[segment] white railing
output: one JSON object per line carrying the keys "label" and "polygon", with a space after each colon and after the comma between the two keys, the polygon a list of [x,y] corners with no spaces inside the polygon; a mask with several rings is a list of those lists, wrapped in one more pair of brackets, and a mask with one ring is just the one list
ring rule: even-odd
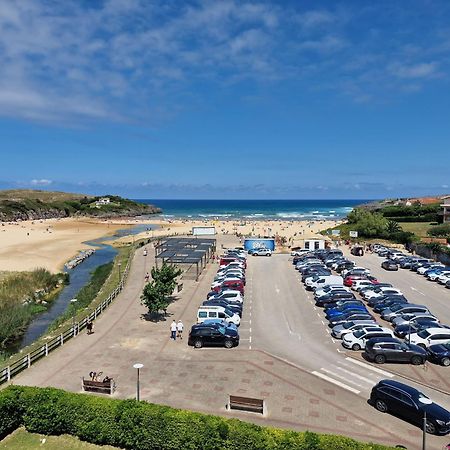
{"label": "white railing", "polygon": [[46,357],[52,351],[66,343],[69,339],[76,337],[86,326],[88,320],[93,321],[109,306],[122,290],[128,275],[132,258],[135,252],[131,251],[130,256],[124,271],[116,288],[112,293],[87,316],[67,329],[63,331],[57,336],[51,339],[46,343],[37,349],[19,357],[5,367],[0,367],[0,384],[10,381],[15,376],[24,370],[28,368],[42,357]]}

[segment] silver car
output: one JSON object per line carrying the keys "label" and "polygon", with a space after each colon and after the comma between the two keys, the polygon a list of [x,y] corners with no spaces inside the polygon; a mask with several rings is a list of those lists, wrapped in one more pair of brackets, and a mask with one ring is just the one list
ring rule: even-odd
{"label": "silver car", "polygon": [[342,339],[344,335],[350,332],[356,331],[369,326],[375,326],[378,324],[373,320],[356,320],[337,325],[332,328],[331,335],[336,338]]}
{"label": "silver car", "polygon": [[383,320],[392,321],[396,317],[400,316],[404,314],[415,313],[420,313],[431,314],[427,307],[423,305],[417,305],[406,303],[407,304],[403,303],[399,304],[395,304],[389,308],[387,308],[382,312],[381,316]]}
{"label": "silver car", "polygon": [[411,321],[418,318],[419,319],[426,319],[430,321],[430,322],[434,322],[438,323],[439,319],[432,315],[428,313],[406,313],[396,317],[392,320],[392,323],[394,327],[401,325],[407,324]]}

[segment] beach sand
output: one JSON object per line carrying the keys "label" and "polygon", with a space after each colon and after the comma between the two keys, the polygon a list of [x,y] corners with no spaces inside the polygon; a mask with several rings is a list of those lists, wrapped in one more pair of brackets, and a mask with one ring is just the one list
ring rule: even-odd
{"label": "beach sand", "polygon": [[65,263],[80,251],[91,247],[83,242],[114,234],[117,230],[140,224],[156,225],[157,229],[145,231],[134,236],[125,236],[112,241],[113,245],[120,246],[142,238],[149,238],[170,235],[183,235],[190,234],[193,226],[214,226],[218,234],[239,234],[244,236],[251,235],[256,237],[271,236],[285,237],[287,241],[286,249],[296,240],[336,225],[336,221],[294,221],[256,220],[252,221],[190,220],[174,220],[150,219],[144,220],[132,218],[106,220],[82,218],[65,218],[17,222],[13,223],[0,223],[0,271],[24,271],[42,267],[54,272],[61,271]]}
{"label": "beach sand", "polygon": [[80,251],[91,247],[82,242],[113,234],[116,230],[126,228],[127,222],[123,221],[117,224],[102,220],[66,218],[62,219],[51,219],[8,223],[4,222],[0,224],[0,271],[27,271],[42,267],[54,272],[62,271],[64,263]]}

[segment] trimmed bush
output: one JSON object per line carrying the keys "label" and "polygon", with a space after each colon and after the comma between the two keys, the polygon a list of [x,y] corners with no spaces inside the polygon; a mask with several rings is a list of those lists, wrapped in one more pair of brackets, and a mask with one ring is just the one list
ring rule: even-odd
{"label": "trimmed bush", "polygon": [[175,448],[186,450],[340,450],[387,450],[388,447],[376,444],[365,444],[344,436],[322,435],[308,431],[303,433],[260,426],[234,419],[229,419],[132,400],[119,400],[81,394],[75,394],[52,388],[41,388],[17,386],[11,386],[0,392],[0,440],[23,424],[29,432],[51,435],[69,434],[91,443],[101,445],[110,445],[132,450],[171,450]]}

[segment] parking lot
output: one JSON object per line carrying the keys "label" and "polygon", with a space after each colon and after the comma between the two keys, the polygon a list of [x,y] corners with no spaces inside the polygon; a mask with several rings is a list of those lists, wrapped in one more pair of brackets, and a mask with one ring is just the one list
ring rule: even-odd
{"label": "parking lot", "polygon": [[[116,380],[118,388],[115,395],[124,398],[133,397],[135,392],[135,373],[132,364],[140,361],[145,365],[141,372],[141,399],[199,411],[237,417],[266,425],[349,435],[362,440],[404,445],[411,449],[420,449],[422,430],[394,417],[377,411],[366,403],[372,386],[382,379],[390,378],[410,383],[400,376],[403,369],[408,378],[424,383],[415,385],[444,407],[450,408],[447,368],[414,367],[385,364],[381,367],[362,360],[358,353],[344,351],[340,344],[332,340],[321,309],[314,306],[311,293],[306,292],[288,255],[275,254],[271,257],[248,257],[245,307],[240,328],[240,345],[232,349],[218,348],[195,349],[186,345],[186,340],[173,342],[169,338],[169,326],[172,319],[182,319],[187,330],[195,322],[198,307],[205,298],[218,266],[210,263],[198,282],[187,280],[180,297],[170,306],[168,320],[156,323],[145,321],[141,315],[146,312],[139,302],[144,275],[152,263],[151,257],[145,261],[136,254],[127,287],[118,300],[95,325],[94,336],[82,335],[14,379],[14,383],[57,387],[80,392],[80,378],[94,369],[100,369]],[[366,265],[377,276],[403,289],[409,288],[411,300],[426,293],[421,278],[409,271],[387,272],[380,268],[380,259],[374,255],[358,256],[358,265]],[[228,412],[225,407],[229,394],[240,395],[266,399],[267,415],[263,417],[252,413]],[[436,304],[430,305],[433,311],[450,321],[444,305],[449,291],[436,286],[439,294],[433,292]],[[450,439],[446,437],[427,436],[430,448],[441,449]],[[237,245],[231,236],[221,236],[217,247]]]}

